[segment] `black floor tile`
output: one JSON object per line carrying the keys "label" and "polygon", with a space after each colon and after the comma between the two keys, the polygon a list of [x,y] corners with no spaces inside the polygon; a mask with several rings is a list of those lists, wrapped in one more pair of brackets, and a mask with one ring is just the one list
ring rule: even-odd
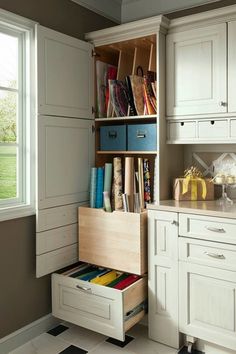
{"label": "black floor tile", "polygon": [[84,354],[88,353],[88,352],[82,349],[72,345],[68,347],[58,354]]}
{"label": "black floor tile", "polygon": [[49,330],[47,333],[52,335],[55,336],[59,335],[60,334],[69,328],[63,325],[59,325]]}
{"label": "black floor tile", "polygon": [[124,342],[122,341],[117,340],[113,338],[110,338],[106,339],[106,342],[108,342],[119,347],[123,348],[128,344],[134,339],[133,337],[125,335],[127,336],[125,336],[125,340]]}
{"label": "black floor tile", "polygon": [[[188,354],[188,352],[187,347],[183,347],[178,353],[179,354]],[[201,351],[199,351],[195,349],[193,349],[191,354],[205,354]]]}

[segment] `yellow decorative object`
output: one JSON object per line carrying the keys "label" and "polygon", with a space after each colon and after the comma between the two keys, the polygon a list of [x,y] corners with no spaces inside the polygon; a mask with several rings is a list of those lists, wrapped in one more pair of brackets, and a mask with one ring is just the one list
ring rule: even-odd
{"label": "yellow decorative object", "polygon": [[197,168],[192,166],[190,169],[185,170],[184,175],[182,191],[182,194],[186,194],[189,190],[189,187],[191,187],[191,200],[196,201],[198,196],[198,183],[200,183],[202,188],[202,199],[205,200],[206,198],[207,192],[206,183],[204,179],[203,178],[202,174]]}

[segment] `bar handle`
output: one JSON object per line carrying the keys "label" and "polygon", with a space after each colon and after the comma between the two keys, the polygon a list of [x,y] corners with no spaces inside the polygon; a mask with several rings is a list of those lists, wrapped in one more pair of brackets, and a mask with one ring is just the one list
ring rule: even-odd
{"label": "bar handle", "polygon": [[204,254],[210,257],[217,259],[225,259],[225,256],[222,254],[218,254],[205,251]]}
{"label": "bar handle", "polygon": [[206,226],[206,229],[213,232],[221,233],[225,233],[226,231],[222,228],[218,228],[214,227]]}

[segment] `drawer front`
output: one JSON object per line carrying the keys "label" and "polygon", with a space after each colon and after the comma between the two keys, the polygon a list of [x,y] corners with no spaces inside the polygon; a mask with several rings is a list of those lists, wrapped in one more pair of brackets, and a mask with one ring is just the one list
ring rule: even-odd
{"label": "drawer front", "polygon": [[232,219],[224,218],[208,217],[199,215],[185,214],[179,214],[179,232],[180,236],[185,236],[193,238],[201,239],[206,240],[217,241],[227,243],[236,244],[236,220]]}
{"label": "drawer front", "polygon": [[79,259],[82,261],[126,272],[137,274],[144,274],[147,270],[147,212],[139,213],[123,213],[119,212],[107,213],[100,209],[85,208],[81,207],[79,210]]}
{"label": "drawer front", "polygon": [[194,239],[179,237],[179,259],[183,261],[199,264],[203,264],[205,265],[227,270],[236,271],[236,246],[225,244]]}
{"label": "drawer front", "polygon": [[126,150],[126,127],[125,125],[123,126],[104,126],[100,128],[100,149],[104,151],[110,151],[108,150],[115,151],[122,151]]}
{"label": "drawer front", "polygon": [[[130,328],[130,321],[134,322],[133,325],[140,319],[140,313],[136,315],[136,322],[134,317],[129,320],[125,324],[124,317],[125,313],[131,310],[131,306],[136,305],[138,301],[143,302],[147,295],[147,280],[142,278],[126,289],[122,291],[76,279],[57,274],[53,274],[52,279],[52,312],[54,316],[86,328],[120,340],[124,340],[126,328]],[[133,299],[129,298],[131,294],[134,294]]]}
{"label": "drawer front", "polygon": [[230,122],[230,137],[232,138],[236,138],[236,119],[232,119]]}
{"label": "drawer front", "polygon": [[207,121],[199,121],[198,125],[199,135],[199,139],[214,139],[227,138],[228,136],[228,121],[226,120],[211,120]]}
{"label": "drawer front", "polygon": [[72,245],[61,248],[57,250],[40,255],[36,256],[36,277],[40,277],[53,272],[56,270],[61,269],[72,264],[77,262],[78,260],[78,248],[77,243]]}
{"label": "drawer front", "polygon": [[71,205],[47,209],[38,211],[37,215],[36,228],[36,232],[40,232],[60,227],[61,226],[73,224],[78,222],[78,215],[77,211],[79,205],[83,205],[76,203],[78,204],[73,204]]}
{"label": "drawer front", "polygon": [[196,138],[196,122],[190,121],[183,121],[179,122],[172,122],[168,123],[169,129],[169,140],[176,140],[180,139],[189,140],[195,138]]}
{"label": "drawer front", "polygon": [[78,228],[77,223],[71,225],[62,227],[51,230],[38,233],[36,233],[36,254],[38,255],[55,250],[56,249],[77,243],[78,235]]}
{"label": "drawer front", "polygon": [[156,124],[142,124],[138,125],[128,125],[128,150],[131,151],[156,151],[157,147],[157,139]]}

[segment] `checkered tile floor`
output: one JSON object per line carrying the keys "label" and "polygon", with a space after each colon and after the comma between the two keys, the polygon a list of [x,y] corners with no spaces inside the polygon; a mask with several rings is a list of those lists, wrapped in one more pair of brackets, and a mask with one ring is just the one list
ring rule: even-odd
{"label": "checkered tile floor", "polygon": [[[173,349],[155,342],[148,339],[147,327],[141,325],[137,325],[128,332],[125,342],[120,342],[102,335],[68,323],[64,323],[35,338],[29,342],[9,353],[12,354],[87,354],[85,353],[92,354],[177,354],[178,352]],[[184,349],[181,353],[187,353]]]}

